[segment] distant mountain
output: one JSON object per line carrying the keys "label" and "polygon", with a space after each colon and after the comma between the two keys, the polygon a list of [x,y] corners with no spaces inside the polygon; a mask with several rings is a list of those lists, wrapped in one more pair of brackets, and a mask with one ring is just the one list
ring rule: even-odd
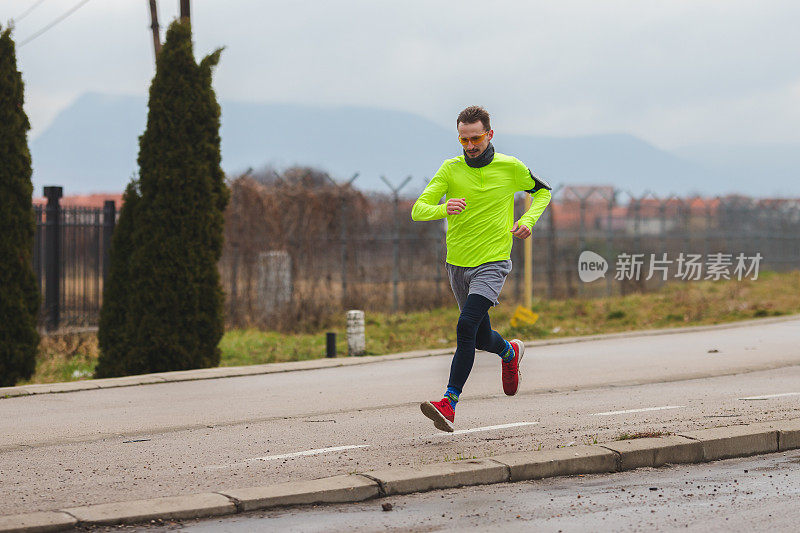
{"label": "distant mountain", "polygon": [[[454,131],[411,113],[360,107],[318,107],[301,105],[222,102],[222,140],[223,168],[232,175],[251,167],[257,169],[267,164],[281,169],[295,164],[320,167],[338,179],[347,179],[355,172],[361,173],[355,184],[361,189],[386,191],[381,175],[398,185],[408,174],[414,177],[403,193],[417,194],[444,159],[461,153]],[[753,192],[744,178],[730,174],[712,158],[703,158],[703,150],[692,151],[690,146],[676,154],[663,151],[631,135],[614,134],[564,138],[505,134],[497,131],[494,142],[496,150],[516,156],[554,184],[609,184],[638,194],[647,189],[662,194]],[[49,128],[31,142],[36,195],[44,185],[63,185],[67,194],[122,190],[137,168],[138,138],[144,130],[147,110],[145,98],[94,94],[85,94],[57,116]],[[783,180],[787,172],[775,173],[765,166],[759,178],[764,194],[800,194],[796,180]]]}
{"label": "distant mountain", "polygon": [[678,148],[672,151],[684,159],[708,168],[737,186],[737,190],[747,194],[761,196],[800,195],[800,144],[770,143],[759,143],[746,145],[724,144],[698,144]]}
{"label": "distant mountain", "polygon": [[123,190],[133,173],[137,171],[138,138],[143,132],[146,121],[146,100],[142,98],[125,97],[94,94],[85,94],[56,116],[50,127],[30,142],[33,165],[34,195],[42,194],[42,187],[46,185],[63,185],[65,195],[95,192],[115,192]]}

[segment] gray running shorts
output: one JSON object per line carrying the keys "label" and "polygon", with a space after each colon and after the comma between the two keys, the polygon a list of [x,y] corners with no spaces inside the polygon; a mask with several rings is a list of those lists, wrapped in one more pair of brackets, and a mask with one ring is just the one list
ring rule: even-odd
{"label": "gray running shorts", "polygon": [[478,294],[490,300],[494,305],[498,305],[498,298],[506,279],[512,268],[512,260],[501,260],[482,264],[475,267],[461,267],[446,263],[446,267],[451,287],[457,301],[459,309],[463,309],[469,294]]}

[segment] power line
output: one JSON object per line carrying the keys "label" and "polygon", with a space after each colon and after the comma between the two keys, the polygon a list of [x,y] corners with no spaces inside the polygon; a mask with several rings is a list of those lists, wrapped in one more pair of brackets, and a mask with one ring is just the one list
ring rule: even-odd
{"label": "power line", "polygon": [[39,0],[26,10],[20,15],[17,17],[13,18],[14,22],[17,22],[23,19],[37,7],[42,4],[45,0]]}
{"label": "power line", "polygon": [[79,8],[89,2],[89,0],[82,0],[82,1],[54,20],[49,24],[18,44],[18,48],[19,47],[23,46],[36,38],[47,31],[79,9]]}

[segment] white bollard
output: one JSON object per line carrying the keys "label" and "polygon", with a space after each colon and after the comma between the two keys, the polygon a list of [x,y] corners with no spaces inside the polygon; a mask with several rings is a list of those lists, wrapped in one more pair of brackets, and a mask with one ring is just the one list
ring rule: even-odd
{"label": "white bollard", "polygon": [[363,311],[359,310],[349,310],[347,314],[346,336],[348,349],[348,355],[353,356],[360,356],[365,354],[365,315]]}

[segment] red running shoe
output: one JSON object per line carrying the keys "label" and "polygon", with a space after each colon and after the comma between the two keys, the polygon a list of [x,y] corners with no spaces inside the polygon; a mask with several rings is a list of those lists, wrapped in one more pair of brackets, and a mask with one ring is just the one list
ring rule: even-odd
{"label": "red running shoe", "polygon": [[515,353],[515,357],[508,363],[502,361],[502,379],[503,389],[506,395],[512,396],[517,393],[521,376],[519,372],[519,366],[525,350],[524,343],[518,339],[514,339],[510,341],[511,346]]}
{"label": "red running shoe", "polygon": [[450,432],[454,432],[454,411],[448,399],[444,398],[437,402],[423,402],[420,407],[423,414],[434,422],[435,427],[441,431]]}

